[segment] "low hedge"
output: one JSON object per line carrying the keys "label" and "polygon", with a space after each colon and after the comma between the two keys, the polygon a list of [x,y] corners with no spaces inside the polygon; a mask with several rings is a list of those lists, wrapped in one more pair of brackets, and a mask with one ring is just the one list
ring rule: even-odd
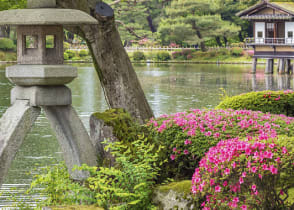
{"label": "low hedge", "polygon": [[243,94],[236,96],[230,97],[226,97],[215,109],[226,109],[243,110],[243,109],[256,111],[260,111],[265,113],[269,112],[272,114],[283,114],[289,116],[294,116],[294,92],[290,90],[285,91],[268,91],[252,92]]}

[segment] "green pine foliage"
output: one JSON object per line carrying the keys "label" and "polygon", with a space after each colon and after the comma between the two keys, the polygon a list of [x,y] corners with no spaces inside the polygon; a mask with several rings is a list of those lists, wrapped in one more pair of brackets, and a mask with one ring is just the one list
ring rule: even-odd
{"label": "green pine foliage", "polygon": [[239,27],[227,21],[222,20],[221,15],[217,13],[217,12],[221,5],[217,1],[187,0],[176,0],[172,1],[170,6],[166,8],[166,18],[162,19],[158,30],[159,36],[163,43],[175,42],[181,44],[184,42],[193,45],[197,44],[201,45],[202,50],[205,50],[205,41],[221,36],[227,35],[230,36],[236,36],[240,29]]}

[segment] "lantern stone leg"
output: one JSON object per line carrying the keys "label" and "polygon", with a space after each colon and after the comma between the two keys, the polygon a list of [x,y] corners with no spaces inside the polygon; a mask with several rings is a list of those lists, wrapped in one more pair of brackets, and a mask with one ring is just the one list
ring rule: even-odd
{"label": "lantern stone leg", "polygon": [[30,106],[28,100],[16,100],[14,104],[6,111],[0,120],[0,186],[1,186],[13,160],[25,137],[30,130],[35,121],[40,113],[40,108]]}
{"label": "lantern stone leg", "polygon": [[75,165],[81,166],[82,164],[86,164],[92,166],[97,165],[96,158],[96,153],[94,147],[86,130],[84,126],[73,107],[70,105],[66,106],[46,106],[42,107],[50,123],[52,128],[55,132],[57,138],[62,149],[64,158],[69,171],[71,174],[72,178],[79,180],[87,178],[88,174],[77,170],[74,171],[72,170]]}

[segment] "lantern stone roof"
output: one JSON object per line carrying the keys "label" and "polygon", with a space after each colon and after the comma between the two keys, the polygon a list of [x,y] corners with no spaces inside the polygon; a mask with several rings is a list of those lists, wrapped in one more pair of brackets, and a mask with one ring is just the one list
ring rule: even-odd
{"label": "lantern stone roof", "polygon": [[[290,20],[294,18],[294,2],[276,2],[262,1],[236,14],[238,16],[242,18],[242,19],[257,20],[263,20],[261,19],[268,20]],[[269,8],[275,11],[277,11],[272,14],[262,14],[262,11]]]}
{"label": "lantern stone roof", "polygon": [[83,11],[70,9],[43,8],[39,9],[24,9],[6,10],[0,12],[0,25],[74,25],[91,24],[89,25],[97,24],[97,20]]}

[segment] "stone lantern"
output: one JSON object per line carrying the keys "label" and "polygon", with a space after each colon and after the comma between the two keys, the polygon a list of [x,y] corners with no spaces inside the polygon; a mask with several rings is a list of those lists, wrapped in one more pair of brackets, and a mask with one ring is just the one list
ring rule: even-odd
{"label": "stone lantern", "polygon": [[74,179],[83,179],[88,175],[81,171],[72,171],[73,166],[85,164],[92,166],[96,165],[96,154],[87,132],[77,114],[71,105],[72,101],[71,90],[64,85],[71,82],[77,76],[77,68],[67,65],[63,65],[63,26],[72,26],[92,24],[97,24],[97,21],[86,13],[78,10],[66,9],[56,9],[56,0],[28,0],[28,9],[10,10],[0,12],[0,25],[12,25],[17,27],[17,59],[18,65],[11,66],[6,68],[6,76],[10,81],[16,85],[11,91],[11,102],[12,106],[6,111],[0,120],[0,187],[9,168],[9,167],[24,139],[40,113],[41,108],[42,108],[52,127],[63,151],[65,161],[71,174]]}

